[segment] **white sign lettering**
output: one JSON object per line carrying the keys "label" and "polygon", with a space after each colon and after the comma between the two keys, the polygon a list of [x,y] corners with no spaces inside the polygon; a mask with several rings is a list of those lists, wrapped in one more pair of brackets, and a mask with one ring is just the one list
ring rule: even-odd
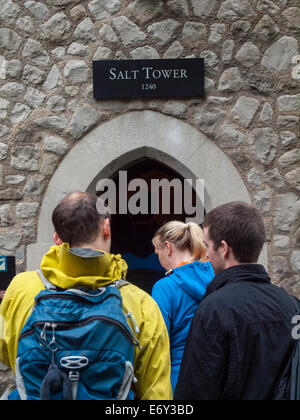
{"label": "white sign lettering", "polygon": [[110,71],[110,75],[109,79],[112,80],[135,80],[137,79],[137,75],[139,72],[139,70],[134,70],[128,71],[130,70],[121,71],[117,71],[117,69],[115,68],[111,68]]}
{"label": "white sign lettering", "polygon": [[[188,79],[187,70],[185,69],[155,69],[152,67],[144,67],[141,69],[143,78],[147,80],[152,79]],[[141,70],[125,70],[121,71],[114,67],[110,68],[109,75],[110,73],[109,80],[136,80]]]}

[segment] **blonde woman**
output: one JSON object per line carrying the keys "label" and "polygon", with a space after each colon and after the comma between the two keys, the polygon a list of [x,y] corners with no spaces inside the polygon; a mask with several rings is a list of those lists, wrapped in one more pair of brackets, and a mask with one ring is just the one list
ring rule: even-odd
{"label": "blonde woman", "polygon": [[162,266],[167,271],[166,276],[158,281],[154,286],[152,292],[152,296],[158,304],[164,318],[169,334],[171,350],[171,380],[174,393],[177,382],[184,349],[191,321],[200,302],[203,298],[207,287],[214,276],[214,272],[210,263],[207,259],[206,248],[203,242],[201,227],[194,223],[185,223],[178,221],[170,221],[159,229],[153,239],[153,244]]}

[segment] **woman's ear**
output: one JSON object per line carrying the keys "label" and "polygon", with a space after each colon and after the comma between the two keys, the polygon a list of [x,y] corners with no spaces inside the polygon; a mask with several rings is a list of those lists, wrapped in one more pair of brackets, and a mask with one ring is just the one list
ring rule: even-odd
{"label": "woman's ear", "polygon": [[170,241],[165,241],[164,245],[167,251],[167,255],[170,257],[171,256],[173,251],[172,247],[172,243],[168,242]]}
{"label": "woman's ear", "polygon": [[53,234],[53,240],[56,245],[58,245],[58,246],[63,244],[63,242],[60,238],[56,232]]}

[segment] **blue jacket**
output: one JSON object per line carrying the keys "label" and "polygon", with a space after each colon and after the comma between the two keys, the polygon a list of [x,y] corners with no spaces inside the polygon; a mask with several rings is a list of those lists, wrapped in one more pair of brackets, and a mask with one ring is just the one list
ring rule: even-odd
{"label": "blue jacket", "polygon": [[196,260],[195,262],[178,267],[155,284],[152,291],[152,296],[158,304],[166,324],[169,333],[171,352],[171,378],[173,393],[177,383],[181,362],[186,341],[192,319],[200,302],[203,298],[208,285],[214,276],[214,272],[210,262],[202,263]]}

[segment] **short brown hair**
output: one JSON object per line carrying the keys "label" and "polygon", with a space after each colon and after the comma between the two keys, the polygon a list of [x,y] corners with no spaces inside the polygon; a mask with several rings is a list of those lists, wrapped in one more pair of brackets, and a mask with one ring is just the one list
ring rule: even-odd
{"label": "short brown hair", "polygon": [[109,217],[109,214],[103,215],[99,214],[97,207],[97,196],[93,194],[84,192],[76,192],[68,195],[63,199],[61,201],[53,211],[52,220],[55,230],[58,235],[63,242],[67,242],[72,247],[91,242],[95,240],[99,232],[100,226],[105,218]]}
{"label": "short brown hair", "polygon": [[253,207],[243,202],[232,202],[217,207],[208,213],[204,219],[203,226],[208,228],[210,238],[214,244],[215,251],[217,250],[223,239],[231,247],[235,257],[240,263],[253,263],[257,262],[259,256],[265,241],[265,229],[262,217],[258,211]]}

